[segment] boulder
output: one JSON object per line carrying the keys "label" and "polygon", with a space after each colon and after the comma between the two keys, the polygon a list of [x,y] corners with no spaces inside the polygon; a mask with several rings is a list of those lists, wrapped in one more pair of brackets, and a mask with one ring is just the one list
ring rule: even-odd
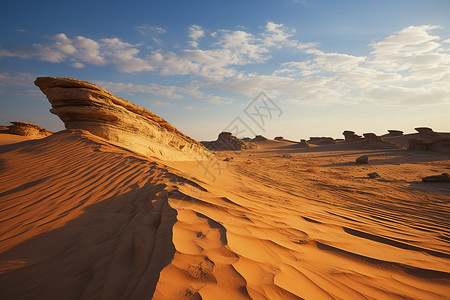
{"label": "boulder", "polygon": [[33,138],[44,138],[54,133],[52,132],[47,130],[35,124],[24,122],[11,122],[12,125],[8,126],[8,133],[18,135],[25,136]]}
{"label": "boulder", "polygon": [[224,132],[220,133],[216,141],[206,142],[202,142],[203,145],[210,150],[214,151],[231,150],[243,150],[251,148],[247,143],[236,137],[231,134],[233,133],[227,132]]}
{"label": "boulder", "polygon": [[439,133],[434,132],[431,128],[427,127],[418,127],[414,129],[420,134],[432,136],[439,136]]}
{"label": "boulder", "polygon": [[89,82],[68,78],[40,77],[35,80],[35,84],[46,95],[52,106],[51,112],[55,114],[64,122],[66,129],[80,129],[85,130],[110,142],[146,156],[167,160],[200,160],[212,158],[213,154],[198,142],[178,130],[166,121],[155,114],[124,99],[120,98]]}
{"label": "boulder", "polygon": [[369,160],[369,157],[366,155],[362,155],[364,156],[361,156],[357,158],[356,159],[356,163],[359,164],[368,164]]}
{"label": "boulder", "polygon": [[443,173],[440,175],[429,176],[422,178],[423,183],[424,182],[450,182],[450,177],[448,173]]}
{"label": "boulder", "polygon": [[373,179],[382,177],[376,172],[372,172],[372,173],[367,174],[369,178]]}

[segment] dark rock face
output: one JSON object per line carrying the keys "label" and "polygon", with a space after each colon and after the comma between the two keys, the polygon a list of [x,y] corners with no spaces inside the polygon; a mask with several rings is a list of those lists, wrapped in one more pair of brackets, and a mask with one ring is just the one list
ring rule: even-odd
{"label": "dark rock face", "polygon": [[409,139],[408,141],[409,145],[408,150],[432,151],[443,152],[450,152],[450,139],[427,140],[421,139]]}
{"label": "dark rock face", "polygon": [[356,163],[359,164],[368,164],[369,160],[369,157],[366,155],[362,155],[364,156],[361,156],[356,159]]}
{"label": "dark rock face", "polygon": [[344,137],[346,142],[349,142],[361,140],[363,138],[360,136],[355,134],[355,133],[356,132],[347,130],[343,132]]}
{"label": "dark rock face", "polygon": [[418,127],[414,129],[420,134],[432,136],[439,136],[439,133],[434,132],[431,128],[427,127]]}
{"label": "dark rock face", "polygon": [[250,147],[247,143],[236,137],[231,134],[233,133],[227,132],[224,132],[220,133],[217,140],[216,141],[208,142],[202,142],[203,145],[208,149],[213,151],[230,150],[240,150],[249,149]]}
{"label": "dark rock face", "polygon": [[334,144],[335,142],[335,140],[331,137],[310,137],[309,141],[308,142],[312,144]]}
{"label": "dark rock face", "polygon": [[151,156],[166,160],[201,160],[213,158],[213,154],[195,140],[184,134],[159,116],[124,99],[120,98],[89,82],[68,78],[40,77],[34,82],[47,97],[52,106],[51,112],[57,115],[64,122],[66,129],[82,129],[116,144],[146,156]]}
{"label": "dark rock face", "polygon": [[422,181],[425,182],[450,182],[450,177],[448,173],[443,173],[440,175],[428,176],[423,178]]}
{"label": "dark rock face", "polygon": [[53,134],[53,132],[47,130],[35,124],[24,122],[11,122],[12,125],[8,126],[9,127],[3,126],[7,128],[7,131],[4,131],[4,133],[14,134],[16,135],[27,136],[33,138],[43,138]]}
{"label": "dark rock face", "polygon": [[282,136],[278,136],[274,138],[274,140],[283,141],[283,137]]}

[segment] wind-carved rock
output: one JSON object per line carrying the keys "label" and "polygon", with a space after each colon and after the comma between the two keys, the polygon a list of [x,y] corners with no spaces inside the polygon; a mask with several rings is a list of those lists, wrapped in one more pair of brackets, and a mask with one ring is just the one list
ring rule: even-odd
{"label": "wind-carved rock", "polygon": [[120,98],[89,82],[68,78],[40,77],[35,80],[35,84],[46,95],[52,106],[51,112],[55,114],[64,122],[66,129],[82,129],[118,145],[146,156],[152,156],[164,160],[200,160],[212,158],[213,154],[196,141],[178,130],[166,121],[155,114],[124,99]]}
{"label": "wind-carved rock", "polygon": [[22,122],[11,122],[12,125],[8,126],[6,131],[5,129],[4,132],[6,133],[18,135],[25,136],[32,138],[43,138],[53,134],[53,132],[47,130],[37,125],[32,123]]}
{"label": "wind-carved rock", "polygon": [[362,139],[362,137],[358,135],[353,131],[352,131],[347,130],[343,132],[344,138],[345,136],[345,141],[348,142],[357,141]]}
{"label": "wind-carved rock", "polygon": [[216,151],[225,150],[242,150],[251,148],[250,145],[238,138],[232,135],[232,133],[228,132],[221,132],[219,135],[217,140],[215,141],[206,142],[202,142],[203,145],[210,150]]}

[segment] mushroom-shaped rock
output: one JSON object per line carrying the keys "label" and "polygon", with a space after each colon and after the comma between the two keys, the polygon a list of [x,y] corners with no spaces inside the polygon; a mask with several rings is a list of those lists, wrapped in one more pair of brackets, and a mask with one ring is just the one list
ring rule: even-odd
{"label": "mushroom-shaped rock", "polygon": [[52,106],[51,112],[55,114],[64,122],[66,129],[82,129],[118,145],[144,155],[156,157],[165,160],[200,160],[212,158],[213,154],[198,142],[178,130],[166,121],[155,114],[124,99],[120,98],[89,82],[68,78],[40,77],[35,80],[35,84],[46,95]]}
{"label": "mushroom-shaped rock", "polygon": [[432,129],[428,127],[418,127],[414,129],[420,134],[432,136],[439,136],[439,133],[434,132],[433,129]]}

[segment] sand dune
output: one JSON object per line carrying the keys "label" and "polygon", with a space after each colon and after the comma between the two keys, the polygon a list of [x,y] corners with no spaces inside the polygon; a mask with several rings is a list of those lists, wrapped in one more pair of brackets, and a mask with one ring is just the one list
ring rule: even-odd
{"label": "sand dune", "polygon": [[[143,157],[81,130],[59,132],[47,138],[0,146],[0,211],[0,292],[3,299],[226,299],[444,299],[450,295],[450,266],[449,185],[420,183],[421,176],[449,171],[449,156],[443,153],[409,152],[404,150],[357,150],[337,144],[297,149],[288,142],[270,140],[258,142],[260,149],[218,152],[219,161],[187,162],[164,162]],[[361,154],[370,155],[370,165],[358,166],[353,160]],[[365,175],[373,170],[382,177],[374,181]],[[229,161],[221,161],[226,157],[234,157]]]}

